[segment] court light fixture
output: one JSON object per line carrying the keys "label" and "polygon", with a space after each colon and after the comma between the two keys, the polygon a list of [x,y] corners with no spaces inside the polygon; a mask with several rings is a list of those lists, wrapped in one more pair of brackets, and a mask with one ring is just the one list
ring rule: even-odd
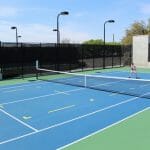
{"label": "court light fixture", "polygon": [[[104,23],[104,47],[105,45],[105,35],[106,29],[105,28],[107,27],[105,27],[107,23],[115,23],[115,20],[111,20],[113,19],[109,20],[106,20]],[[103,63],[103,68],[105,68],[105,50],[104,50]]]}
{"label": "court light fixture", "polygon": [[55,31],[57,31],[57,44],[61,43],[60,42],[60,36],[59,23],[59,19],[61,15],[69,15],[69,12],[67,11],[64,11],[60,12],[57,16],[57,29],[52,30]]}
{"label": "court light fixture", "polygon": [[104,22],[104,46],[105,44],[105,31],[106,33],[105,29],[106,30],[105,28],[107,27],[105,27],[107,23],[115,23],[115,20],[108,20]]}
{"label": "court light fixture", "polygon": [[18,34],[17,27],[16,26],[12,26],[11,29],[16,31],[16,44],[18,47]]}

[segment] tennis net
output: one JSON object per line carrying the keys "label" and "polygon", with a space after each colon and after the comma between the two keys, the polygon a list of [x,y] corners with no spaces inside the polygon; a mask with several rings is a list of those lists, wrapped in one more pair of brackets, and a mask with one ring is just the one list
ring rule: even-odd
{"label": "tennis net", "polygon": [[129,95],[139,97],[148,98],[149,100],[150,96],[150,80],[142,79],[125,78],[109,76],[90,75],[86,74],[80,74],[67,72],[50,70],[46,69],[37,68],[37,79],[46,81],[58,83],[75,86],[88,88],[98,90],[104,91],[121,94]]}

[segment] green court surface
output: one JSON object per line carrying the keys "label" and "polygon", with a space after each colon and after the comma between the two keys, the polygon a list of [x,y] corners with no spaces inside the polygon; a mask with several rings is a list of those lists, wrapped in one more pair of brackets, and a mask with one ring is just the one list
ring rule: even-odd
{"label": "green court surface", "polygon": [[131,118],[126,120],[121,123],[111,127],[105,130],[87,138],[65,148],[64,150],[149,150],[150,148],[150,109],[148,109],[148,110],[137,115]]}

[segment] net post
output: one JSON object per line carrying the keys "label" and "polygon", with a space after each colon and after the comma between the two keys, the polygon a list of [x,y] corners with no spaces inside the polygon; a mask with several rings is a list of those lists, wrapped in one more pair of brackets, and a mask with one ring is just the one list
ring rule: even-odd
{"label": "net post", "polygon": [[40,61],[36,60],[36,69],[40,68],[39,67],[39,62]]}

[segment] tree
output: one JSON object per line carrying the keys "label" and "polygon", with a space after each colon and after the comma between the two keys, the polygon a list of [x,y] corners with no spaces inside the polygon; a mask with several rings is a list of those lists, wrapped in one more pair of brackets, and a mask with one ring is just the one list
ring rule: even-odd
{"label": "tree", "polygon": [[129,28],[128,30],[127,28],[125,35],[122,40],[122,44],[127,45],[131,45],[132,43],[132,37],[136,35],[146,35],[150,33],[150,29],[149,31],[150,25],[150,20],[147,26],[146,23],[143,21],[139,21],[141,22],[137,21],[135,22],[132,24],[131,25]]}
{"label": "tree", "polygon": [[121,45],[121,43],[119,42],[106,42],[106,45]]}
{"label": "tree", "polygon": [[72,43],[70,41],[70,39],[65,38],[63,39],[62,39],[61,43],[66,44]]}
{"label": "tree", "polygon": [[148,26],[147,24],[148,31],[149,36],[150,34],[150,19],[148,19]]}
{"label": "tree", "polygon": [[[96,45],[103,45],[104,43],[104,41],[102,39],[98,40],[100,39],[93,40],[95,39],[93,39],[83,42],[83,44]],[[118,42],[107,42],[104,44],[109,45],[120,45],[120,43]]]}
{"label": "tree", "polygon": [[83,42],[83,44],[87,44],[98,45],[102,45],[103,44],[103,40],[102,39],[98,40],[100,39],[93,40],[95,39],[93,39]]}

